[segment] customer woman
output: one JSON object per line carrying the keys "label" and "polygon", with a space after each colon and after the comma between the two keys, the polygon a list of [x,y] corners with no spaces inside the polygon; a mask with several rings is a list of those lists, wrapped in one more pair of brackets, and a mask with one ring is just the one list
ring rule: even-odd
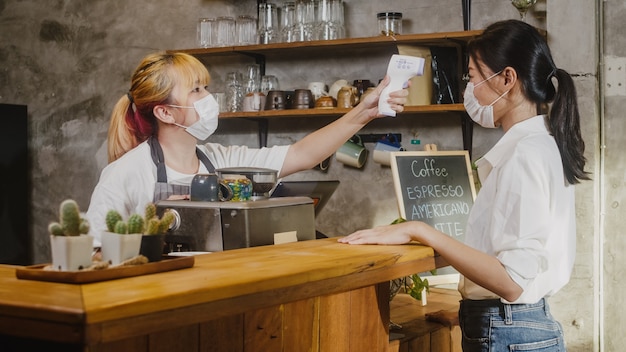
{"label": "customer woman", "polygon": [[[217,128],[219,108],[214,98],[207,90],[210,78],[207,68],[194,57],[183,53],[146,55],[133,74],[129,91],[118,101],[112,113],[108,137],[108,152],[110,164],[104,169],[93,193],[87,215],[92,228],[91,232],[99,243],[99,232],[105,229],[105,215],[111,209],[117,210],[124,218],[135,212],[142,214],[147,203],[167,199],[188,197],[190,182],[195,174],[212,172],[217,168],[246,166],[268,168],[278,170],[281,177],[315,166],[329,156],[354,134],[372,119],[383,116],[378,112],[377,103],[379,94],[388,83],[388,77],[360,104],[340,118],[291,145],[254,149],[243,146],[223,146],[215,143],[197,144],[210,137]],[[395,111],[401,112],[409,92],[405,89],[390,94],[389,102]]]}
{"label": "customer woman", "polygon": [[[492,24],[468,46],[470,79],[464,94],[464,104],[470,117],[485,128],[502,127],[504,135],[489,152],[476,162],[482,185],[470,214],[464,244],[422,222],[413,221],[356,232],[338,241],[353,244],[400,244],[417,241],[430,246],[461,274],[459,288],[462,298],[459,315],[463,338],[463,351],[499,351],[522,350],[565,351],[561,327],[550,315],[546,298],[556,293],[569,281],[574,261],[576,239],[574,185],[589,178],[584,170],[585,160],[574,84],[568,73],[555,65],[545,40],[534,28],[521,21],[510,20]],[[537,114],[547,103],[553,103],[548,115]]]}

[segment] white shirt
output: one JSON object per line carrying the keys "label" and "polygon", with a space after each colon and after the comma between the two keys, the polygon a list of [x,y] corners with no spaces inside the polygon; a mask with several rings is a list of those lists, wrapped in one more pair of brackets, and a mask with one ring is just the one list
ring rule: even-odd
{"label": "white shirt", "polygon": [[[553,295],[569,281],[575,257],[576,234],[574,186],[566,184],[561,158],[556,143],[546,127],[547,117],[540,115],[514,125],[486,155],[476,162],[482,186],[469,216],[466,235],[466,244],[483,252],[497,257],[513,280],[522,287],[523,293],[516,301],[507,303],[535,303],[545,296]],[[491,299],[500,297],[461,276],[459,291],[465,299]]]}
{"label": "white shirt", "polygon": [[[90,233],[94,238],[94,246],[100,246],[100,233],[106,229],[105,218],[108,211],[113,209],[118,211],[125,219],[133,213],[144,214],[146,204],[153,201],[154,190],[157,179],[157,170],[151,156],[150,147],[147,142],[143,142],[117,160],[109,164],[103,169],[98,183],[94,189],[86,216],[90,224]],[[281,171],[289,146],[277,146],[269,148],[251,149],[244,146],[233,146],[225,147],[219,144],[209,143],[204,145],[198,145],[199,149],[205,153],[215,168],[236,167],[242,166],[251,167],[261,167]],[[189,185],[195,174],[183,174],[166,167],[168,183],[176,184]],[[201,162],[199,173],[207,173],[207,170]]]}

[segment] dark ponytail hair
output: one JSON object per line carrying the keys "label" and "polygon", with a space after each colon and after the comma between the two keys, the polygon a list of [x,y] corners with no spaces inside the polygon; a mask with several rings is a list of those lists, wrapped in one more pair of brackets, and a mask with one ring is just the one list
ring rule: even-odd
{"label": "dark ponytail hair", "polygon": [[[507,67],[511,67],[516,70],[518,78],[522,85],[522,93],[539,107],[545,104],[552,103],[549,115],[550,130],[559,149],[566,179],[569,184],[575,184],[590,178],[584,168],[586,161],[584,154],[584,142],[581,135],[580,126],[580,119],[574,82],[568,73],[564,70],[557,68],[553,61],[550,50],[545,40],[535,28],[520,20],[505,20],[493,24],[487,27],[481,35],[471,41],[468,46],[468,52],[474,61],[481,61],[494,72],[498,72]],[[558,91],[555,87],[552,78],[556,78],[558,85]]]}

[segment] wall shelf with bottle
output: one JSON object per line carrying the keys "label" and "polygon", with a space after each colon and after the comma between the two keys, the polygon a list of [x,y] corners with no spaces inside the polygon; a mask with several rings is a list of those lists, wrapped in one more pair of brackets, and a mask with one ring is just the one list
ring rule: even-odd
{"label": "wall shelf with bottle", "polygon": [[[204,61],[218,56],[245,56],[253,58],[261,67],[261,74],[265,73],[266,57],[288,54],[292,57],[320,58],[322,60],[328,57],[328,52],[338,55],[349,55],[354,52],[363,49],[371,50],[384,49],[397,51],[398,45],[410,45],[430,47],[459,47],[464,48],[468,41],[482,32],[481,30],[461,31],[399,35],[395,36],[382,36],[309,41],[220,47],[179,49],[169,50],[167,52],[182,52],[190,54]],[[341,108],[323,109],[308,109],[267,110],[250,112],[220,112],[220,119],[246,118],[259,122],[259,144],[264,147],[267,137],[267,119],[272,118],[299,117],[339,117],[350,110]],[[464,148],[471,151],[472,145],[472,124],[467,117],[463,105],[459,103],[452,104],[441,104],[406,106],[402,116],[437,113],[445,113],[460,116]],[[463,59],[461,54],[459,60]]]}

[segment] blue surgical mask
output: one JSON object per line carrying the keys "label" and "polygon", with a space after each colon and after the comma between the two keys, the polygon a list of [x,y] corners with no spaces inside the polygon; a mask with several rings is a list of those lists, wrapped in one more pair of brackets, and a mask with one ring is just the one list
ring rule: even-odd
{"label": "blue surgical mask", "polygon": [[210,94],[205,97],[195,102],[193,107],[168,104],[169,106],[181,108],[191,108],[195,109],[199,116],[199,120],[190,126],[186,126],[175,123],[173,124],[185,129],[190,134],[200,141],[206,140],[208,138],[214,133],[218,126],[219,105],[213,96]]}

